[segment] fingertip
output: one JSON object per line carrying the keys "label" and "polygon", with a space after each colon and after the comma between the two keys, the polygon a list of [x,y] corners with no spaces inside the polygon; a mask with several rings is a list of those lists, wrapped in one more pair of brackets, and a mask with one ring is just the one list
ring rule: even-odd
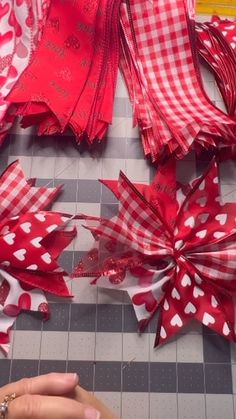
{"label": "fingertip", "polygon": [[96,410],[92,408],[89,407],[85,409],[84,414],[85,418],[88,419],[100,419],[101,417],[100,413]]}

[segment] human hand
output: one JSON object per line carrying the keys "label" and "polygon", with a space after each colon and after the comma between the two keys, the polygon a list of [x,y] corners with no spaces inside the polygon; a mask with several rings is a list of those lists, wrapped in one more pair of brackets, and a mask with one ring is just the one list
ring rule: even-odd
{"label": "human hand", "polygon": [[54,373],[37,377],[25,379],[12,383],[0,388],[0,404],[6,395],[16,394],[16,398],[9,403],[8,414],[7,418],[10,419],[56,419],[100,419],[100,413],[94,408],[84,403],[71,399],[65,397],[64,395],[74,391],[78,383],[78,376],[75,374],[59,374]]}
{"label": "human hand", "polygon": [[117,418],[101,401],[81,387],[80,386],[76,386],[71,395],[74,399],[83,404],[92,406],[101,413],[100,419],[117,419]]}

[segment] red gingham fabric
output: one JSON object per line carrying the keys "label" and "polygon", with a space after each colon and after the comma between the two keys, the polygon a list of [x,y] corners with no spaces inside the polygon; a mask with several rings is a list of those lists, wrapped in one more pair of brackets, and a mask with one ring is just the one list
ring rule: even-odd
{"label": "red gingham fabric", "polygon": [[121,4],[122,50],[123,58],[121,62],[121,67],[130,88],[131,97],[134,107],[134,115],[139,124],[146,154],[151,154],[152,160],[160,158],[164,152],[174,153],[177,157],[181,157],[188,152],[193,142],[197,138],[199,133],[212,134],[221,141],[223,135],[226,141],[233,140],[233,128],[235,131],[235,122],[216,108],[208,99],[203,90],[199,77],[193,44],[191,40],[191,27],[186,8],[186,2],[182,0],[160,0],[154,3],[147,0],[131,0]]}
{"label": "red gingham fabric", "polygon": [[180,185],[176,180],[176,162],[171,160],[159,169],[159,171],[151,186],[133,185],[122,173],[117,184],[108,181],[104,182],[114,193],[119,200],[119,211],[117,216],[109,220],[84,217],[87,221],[87,227],[95,237],[95,247],[81,261],[75,270],[74,276],[93,276],[100,287],[120,289],[127,291],[132,301],[141,330],[145,327],[156,311],[159,310],[159,322],[157,326],[156,344],[163,343],[178,331],[193,318],[230,340],[236,340],[234,329],[235,323],[235,311],[233,298],[236,294],[236,251],[235,244],[236,234],[235,219],[236,203],[223,203],[220,196],[217,161],[213,160],[205,174],[186,186]]}

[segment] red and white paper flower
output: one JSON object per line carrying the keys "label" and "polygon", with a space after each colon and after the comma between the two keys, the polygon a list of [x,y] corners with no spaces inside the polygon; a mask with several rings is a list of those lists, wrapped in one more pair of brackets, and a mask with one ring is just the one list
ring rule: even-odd
{"label": "red and white paper flower", "polygon": [[118,215],[109,220],[84,217],[90,220],[87,228],[91,231],[95,238],[95,247],[80,263],[75,271],[74,276],[96,276],[95,281],[99,286],[127,291],[132,301],[141,330],[145,327],[155,313],[159,310],[156,339],[155,344],[164,343],[192,319],[197,320],[230,340],[235,341],[235,310],[233,298],[236,292],[236,225],[235,221],[236,203],[222,203],[219,189],[218,166],[214,159],[210,165],[205,175],[184,186],[176,181],[176,162],[171,160],[161,168],[150,186],[132,184],[122,172],[118,182],[111,181],[104,182],[114,193],[119,200],[119,210]]}
{"label": "red and white paper flower", "polygon": [[9,166],[0,178],[0,301],[0,348],[7,353],[9,349],[9,331],[19,313],[23,310],[39,311],[47,316],[49,311],[47,302],[44,292],[48,292],[63,297],[71,297],[64,278],[66,274],[63,269],[59,267],[57,260],[63,249],[69,244],[76,234],[74,229],[64,229],[72,217],[64,214],[45,210],[53,201],[62,187],[53,188],[35,187],[33,178],[27,182],[18,161]]}

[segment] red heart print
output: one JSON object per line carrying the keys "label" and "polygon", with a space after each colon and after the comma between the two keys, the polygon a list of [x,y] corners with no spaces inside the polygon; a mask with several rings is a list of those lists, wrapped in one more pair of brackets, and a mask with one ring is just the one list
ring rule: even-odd
{"label": "red heart print", "polygon": [[132,300],[133,304],[137,305],[141,305],[145,304],[145,307],[148,312],[152,312],[156,307],[157,306],[157,302],[153,295],[154,294],[150,291],[146,292],[145,292],[137,294],[132,297]]}
{"label": "red heart print", "polygon": [[31,298],[29,294],[24,293],[24,294],[21,295],[18,301],[18,306],[13,304],[9,304],[3,309],[3,313],[11,317],[15,317],[19,315],[22,309],[23,310],[29,310],[31,306]]}
{"label": "red heart print", "polygon": [[10,7],[9,4],[6,4],[2,6],[0,3],[0,19],[4,17],[8,12]]}
{"label": "red heart print", "polygon": [[141,266],[138,267],[132,268],[131,267],[130,271],[133,276],[137,278],[139,278],[139,285],[144,287],[152,284],[153,272],[148,271],[148,270]]}
{"label": "red heart print", "polygon": [[4,280],[1,285],[0,288],[0,305],[4,305],[5,302],[10,290],[10,286],[8,282],[5,280]]}
{"label": "red heart print", "polygon": [[7,333],[4,333],[0,332],[0,344],[8,344],[9,342],[9,337]]}
{"label": "red heart print", "polygon": [[13,37],[13,32],[11,31],[9,31],[4,34],[2,35],[0,32],[0,45],[2,46],[11,41],[12,41]]}
{"label": "red heart print", "polygon": [[13,9],[9,17],[8,21],[9,25],[14,27],[17,38],[18,37],[22,36],[22,29],[16,18],[14,10]]}

